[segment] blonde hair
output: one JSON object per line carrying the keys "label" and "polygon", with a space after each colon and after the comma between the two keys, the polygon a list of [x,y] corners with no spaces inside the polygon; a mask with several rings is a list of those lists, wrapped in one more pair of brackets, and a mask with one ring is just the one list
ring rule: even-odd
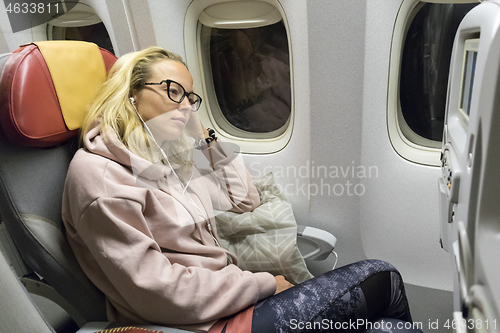
{"label": "blonde hair", "polygon": [[[129,99],[133,93],[143,89],[145,82],[152,76],[152,66],[161,60],[171,60],[178,61],[186,65],[180,56],[156,46],[152,46],[143,50],[126,54],[118,59],[110,70],[107,80],[102,85],[83,122],[80,134],[82,140],[93,127],[95,122],[99,119],[101,123],[101,131],[111,129],[115,132],[121,142],[133,153],[154,163],[161,160],[160,152],[150,145],[152,138],[144,131],[140,120],[134,108]],[[192,146],[189,142],[187,135],[183,132],[178,140],[163,143],[162,147],[168,156],[172,157],[171,161],[184,166],[192,166]]]}

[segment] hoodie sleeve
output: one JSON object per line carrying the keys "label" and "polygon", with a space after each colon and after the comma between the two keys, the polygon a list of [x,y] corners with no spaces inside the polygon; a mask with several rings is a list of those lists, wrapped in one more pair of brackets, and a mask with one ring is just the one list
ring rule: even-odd
{"label": "hoodie sleeve", "polygon": [[99,198],[90,204],[81,217],[79,223],[75,226],[80,237],[90,251],[100,272],[94,274],[101,277],[98,286],[120,306],[131,309],[146,321],[170,325],[181,325],[201,323],[217,319],[232,314],[273,294],[276,286],[274,278],[271,274],[242,271],[233,264],[216,271],[201,267],[187,267],[177,264],[172,264],[162,252],[159,246],[153,239],[143,214],[141,203],[129,199],[113,198]]}
{"label": "hoodie sleeve", "polygon": [[245,166],[241,155],[237,155],[222,143],[218,142],[212,142],[209,148],[202,151],[209,161],[213,171],[202,171],[205,175],[204,179],[211,198],[214,209],[225,211],[229,210],[238,213],[248,212],[253,210],[260,205],[260,201],[258,193],[255,187],[251,176]]}

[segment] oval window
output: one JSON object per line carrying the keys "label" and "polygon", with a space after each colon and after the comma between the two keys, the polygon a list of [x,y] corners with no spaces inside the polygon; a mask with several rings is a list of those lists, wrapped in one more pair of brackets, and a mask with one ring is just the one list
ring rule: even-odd
{"label": "oval window", "polygon": [[215,97],[212,102],[219,107],[212,108],[215,120],[228,132],[234,135],[241,136],[241,131],[246,132],[245,136],[264,138],[277,137],[285,131],[291,115],[291,90],[288,40],[284,25],[281,21],[273,24],[254,28],[230,29],[214,28],[203,25],[201,31],[203,48],[206,52],[205,63],[205,68],[210,68],[210,75],[206,76],[207,86],[212,87]]}

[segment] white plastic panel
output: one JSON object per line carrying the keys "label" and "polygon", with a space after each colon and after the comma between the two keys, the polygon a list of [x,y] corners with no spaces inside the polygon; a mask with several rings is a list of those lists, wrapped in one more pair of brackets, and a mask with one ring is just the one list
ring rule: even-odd
{"label": "white plastic panel", "polygon": [[91,25],[101,22],[99,17],[94,10],[90,6],[80,3],[78,3],[71,11],[60,16],[55,17],[51,20],[50,24],[63,27],[77,27]]}
{"label": "white plastic panel", "polygon": [[206,8],[200,13],[199,20],[203,25],[216,28],[252,28],[269,25],[279,22],[282,18],[281,13],[272,5],[264,2],[256,1],[251,2],[234,2],[214,4]]}
{"label": "white plastic panel", "polygon": [[[493,327],[493,321],[500,321],[500,270],[497,257],[500,250],[500,223],[499,192],[500,180],[499,171],[500,137],[498,131],[500,121],[500,1],[486,1],[469,12],[461,23],[455,39],[450,71],[445,131],[441,161],[442,176],[440,182],[447,182],[446,199],[441,201],[442,208],[441,225],[452,225],[445,246],[454,243],[456,248],[453,254],[457,266],[454,290],[459,297],[455,299],[455,311],[463,310],[464,320],[473,320],[475,324],[467,327],[467,332],[498,332],[500,327]],[[477,322],[483,323],[482,327],[478,327]],[[484,328],[488,320],[490,327]]]}
{"label": "white plastic panel", "polygon": [[324,260],[331,254],[334,249],[335,245],[337,241],[336,237],[327,231],[312,227],[307,226],[302,230],[298,231],[298,240],[297,245],[299,249],[305,260]]}

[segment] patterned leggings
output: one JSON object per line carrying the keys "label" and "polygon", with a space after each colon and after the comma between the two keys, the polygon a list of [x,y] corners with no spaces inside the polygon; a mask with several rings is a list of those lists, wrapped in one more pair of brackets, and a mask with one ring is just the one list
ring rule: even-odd
{"label": "patterned leggings", "polygon": [[393,266],[387,262],[376,260],[366,260],[339,268],[335,270],[314,278],[260,302],[255,306],[253,314],[252,333],[319,332],[422,332],[414,329],[388,329],[382,325],[377,326],[372,322],[380,318],[389,318],[398,319],[408,322],[412,321],[401,276]]}

